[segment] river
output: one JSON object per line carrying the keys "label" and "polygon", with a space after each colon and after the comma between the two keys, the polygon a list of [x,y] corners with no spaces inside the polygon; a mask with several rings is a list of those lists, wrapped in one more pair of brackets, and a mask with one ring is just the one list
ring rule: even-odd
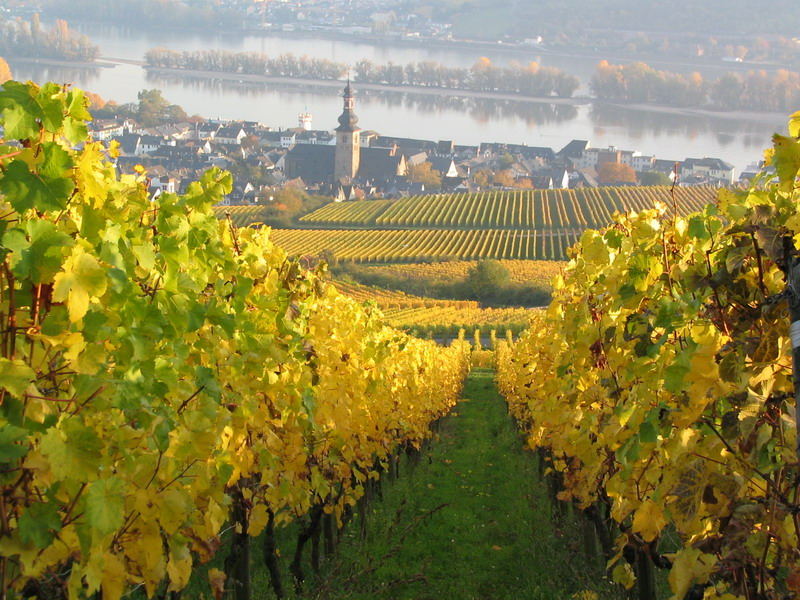
{"label": "river", "polygon": [[[589,139],[594,147],[613,145],[672,160],[704,156],[722,157],[740,169],[760,157],[762,149],[768,146],[772,132],[785,129],[785,119],[778,115],[742,114],[699,115],[630,109],[597,104],[566,106],[516,101],[496,101],[460,98],[444,91],[439,98],[410,93],[362,91],[356,100],[360,126],[386,135],[435,139],[451,139],[460,145],[494,141],[560,148],[572,139]],[[16,78],[49,81],[70,82],[121,103],[135,101],[138,90],[159,87],[169,101],[181,105],[191,114],[232,119],[256,120],[277,128],[296,126],[298,113],[307,110],[314,114],[314,128],[333,128],[342,105],[337,91],[323,86],[296,85],[289,81],[278,84],[260,84],[170,75],[155,75],[136,65],[113,61],[113,67],[73,68],[37,65],[9,60]],[[351,64],[364,57],[378,63],[401,63],[430,60],[461,67],[472,65],[481,54],[498,64],[535,60],[543,65],[559,67],[582,78],[584,88],[594,68],[595,59],[515,51],[506,49],[427,46],[397,42],[384,44],[272,34],[252,35],[181,33],[169,31],[143,31],[105,26],[77,26],[101,47],[101,56],[126,60],[140,60],[148,49],[158,46],[179,50],[220,49],[232,51],[256,51],[271,55],[287,53],[322,57]],[[698,68],[691,65],[672,65],[673,70],[690,70]],[[718,71],[716,64],[707,70]]]}

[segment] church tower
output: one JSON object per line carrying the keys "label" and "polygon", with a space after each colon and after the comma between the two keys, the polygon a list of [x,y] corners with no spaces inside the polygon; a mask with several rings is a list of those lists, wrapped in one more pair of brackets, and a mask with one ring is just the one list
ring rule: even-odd
{"label": "church tower", "polygon": [[360,130],[357,126],[358,119],[354,112],[354,97],[348,80],[343,96],[343,112],[338,119],[339,125],[336,129],[336,139],[334,173],[335,180],[339,180],[343,178],[352,179],[358,174],[360,161],[360,139],[359,134]]}

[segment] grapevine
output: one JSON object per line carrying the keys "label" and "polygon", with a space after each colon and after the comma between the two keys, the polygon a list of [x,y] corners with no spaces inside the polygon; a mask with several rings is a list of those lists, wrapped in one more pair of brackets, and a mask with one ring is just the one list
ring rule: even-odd
{"label": "grapevine", "polygon": [[800,238],[800,192],[797,185],[800,163],[800,112],[789,123],[790,136],[776,136],[767,157],[778,176],[763,174],[747,192],[721,191],[717,202],[684,217],[667,205],[616,217],[611,227],[583,234],[562,277],[556,277],[553,304],[515,344],[501,344],[497,352],[498,382],[514,416],[527,433],[529,445],[542,453],[560,486],[559,499],[572,502],[609,528],[605,545],[615,580],[631,588],[637,575],[645,588],[653,565],[668,569],[672,598],[765,599],[797,597],[800,592],[800,493],[788,298],[797,303],[785,273],[795,269]]}
{"label": "grapevine", "polygon": [[[182,195],[162,194],[155,202],[148,199],[146,173],[118,176],[112,162],[118,150],[87,138],[87,103],[81,91],[52,84],[41,86],[10,81],[0,90],[0,111],[6,139],[0,145],[0,232],[3,252],[0,279],[0,579],[2,598],[45,596],[55,588],[72,599],[94,597],[115,600],[136,586],[152,597],[184,588],[196,563],[208,561],[220,546],[223,529],[232,529],[234,551],[267,528],[325,513],[337,519],[363,495],[365,482],[379,476],[382,464],[401,447],[418,447],[430,433],[429,424],[447,412],[458,396],[469,358],[466,343],[442,348],[387,327],[378,308],[363,307],[324,282],[322,268],[308,272],[272,243],[269,229],[236,228],[229,219],[219,220],[211,207],[231,190],[231,175],[213,168]],[[228,590],[246,586],[246,565],[235,551],[226,562],[226,574],[209,573],[215,589],[226,576]]]}

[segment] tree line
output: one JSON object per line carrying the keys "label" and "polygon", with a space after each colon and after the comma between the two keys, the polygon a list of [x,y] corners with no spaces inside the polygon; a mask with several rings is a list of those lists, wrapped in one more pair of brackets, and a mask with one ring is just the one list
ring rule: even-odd
{"label": "tree line", "polygon": [[19,19],[0,21],[0,53],[10,56],[23,57],[37,57],[81,61],[92,61],[99,55],[99,47],[91,43],[87,36],[72,31],[66,21],[59,19],[50,30],[46,29],[41,25],[39,15],[35,14],[30,21]]}
{"label": "tree line", "polygon": [[258,52],[234,52],[222,50],[176,51],[163,48],[153,48],[144,55],[147,67],[212,71],[297,78],[338,79],[347,73],[347,65],[324,59],[293,55],[288,53],[273,57]]}
{"label": "tree line", "polygon": [[605,100],[653,103],[685,107],[706,107],[714,109],[733,110],[737,109],[782,112],[794,110],[800,103],[800,74],[781,69],[773,73],[760,70],[743,73],[727,73],[714,80],[705,80],[699,72],[687,75],[655,69],[644,63],[638,62],[627,65],[615,65],[601,60],[591,81],[591,89],[597,98]]}
{"label": "tree line", "polygon": [[[354,64],[354,78],[359,82],[400,86],[411,86],[511,93],[529,96],[544,96],[571,97],[580,85],[578,78],[555,68],[541,66],[534,62],[526,64],[512,63],[507,67],[494,66],[488,58],[481,58],[470,68],[449,67],[432,61],[425,61],[403,65],[391,63],[377,64],[365,59]],[[324,79],[339,79],[347,73],[349,65],[328,60],[288,54],[272,57],[257,52],[233,52],[221,50],[177,51],[156,47],[145,54],[147,67],[199,70],[273,76]]]}
{"label": "tree line", "polygon": [[390,63],[380,65],[364,59],[356,63],[354,67],[356,79],[360,81],[393,85],[406,85],[468,90],[513,93],[529,96],[546,96],[571,97],[580,85],[579,79],[556,68],[540,66],[536,61],[524,65],[513,60],[508,67],[495,66],[487,57],[481,57],[471,68],[450,67],[431,61],[424,61],[402,65]]}

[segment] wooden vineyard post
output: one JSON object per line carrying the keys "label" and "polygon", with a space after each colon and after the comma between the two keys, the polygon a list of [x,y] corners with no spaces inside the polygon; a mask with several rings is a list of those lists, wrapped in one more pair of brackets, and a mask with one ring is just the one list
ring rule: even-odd
{"label": "wooden vineyard post", "polygon": [[784,250],[788,300],[790,317],[790,336],[792,345],[793,365],[793,377],[795,404],[795,413],[796,435],[795,446],[800,455],[800,261],[795,250],[792,238],[787,236],[784,240]]}
{"label": "wooden vineyard post", "polygon": [[284,594],[277,554],[277,545],[274,534],[275,520],[274,512],[270,509],[268,512],[268,521],[263,541],[263,553],[265,565],[270,575],[271,585],[276,597],[280,600],[284,597]]}

